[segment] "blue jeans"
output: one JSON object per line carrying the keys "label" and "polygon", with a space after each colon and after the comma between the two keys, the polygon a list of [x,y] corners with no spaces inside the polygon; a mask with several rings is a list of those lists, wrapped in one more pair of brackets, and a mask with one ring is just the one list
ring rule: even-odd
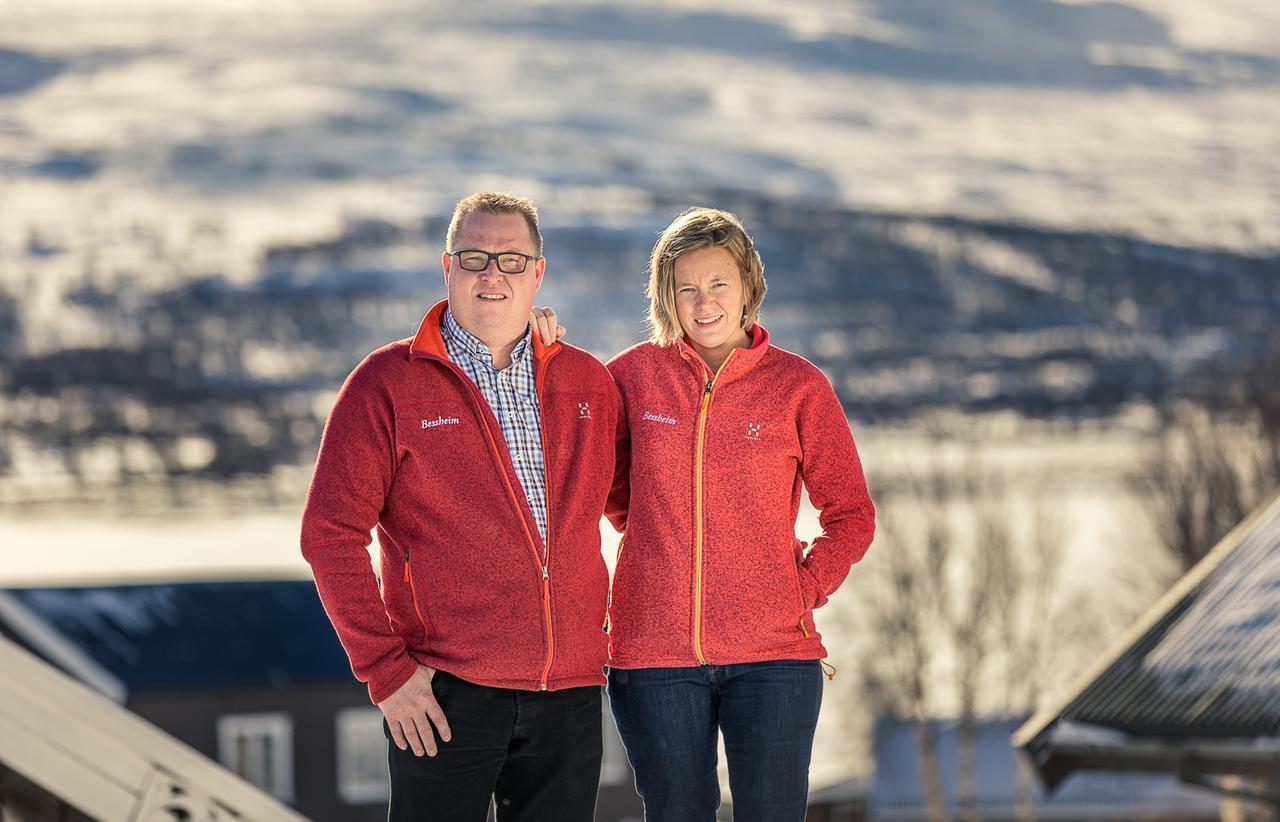
{"label": "blue jeans", "polygon": [[754,663],[609,671],[608,693],[613,714],[635,775],[636,788],[644,802],[646,822],[712,822],[721,800],[717,770],[717,731],[723,731],[735,822],[802,822],[806,809],[809,765],[823,687],[820,665],[816,660],[783,660]]}

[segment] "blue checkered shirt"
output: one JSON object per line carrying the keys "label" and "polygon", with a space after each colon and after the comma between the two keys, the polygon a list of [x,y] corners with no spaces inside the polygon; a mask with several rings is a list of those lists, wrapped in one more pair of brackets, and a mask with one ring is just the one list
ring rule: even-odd
{"label": "blue checkered shirt", "polygon": [[530,333],[526,332],[511,354],[511,363],[505,370],[494,369],[492,354],[486,345],[459,325],[450,311],[446,310],[441,329],[444,344],[451,361],[460,368],[477,386],[497,418],[509,450],[516,473],[533,514],[545,546],[547,539],[547,496],[541,437],[540,413],[535,380],[535,364]]}

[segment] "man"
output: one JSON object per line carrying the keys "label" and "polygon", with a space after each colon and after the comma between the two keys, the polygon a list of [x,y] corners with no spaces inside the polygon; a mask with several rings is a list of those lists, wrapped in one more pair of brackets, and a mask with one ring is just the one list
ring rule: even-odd
{"label": "man", "polygon": [[[587,353],[561,342],[546,346],[529,331],[530,312],[546,268],[536,210],[528,200],[508,194],[478,193],[457,203],[441,260],[448,299],[429,310],[415,336],[370,353],[345,381],[327,422],[303,519],[302,550],[355,674],[384,715],[389,744],[390,819],[483,821],[494,798],[499,822],[590,820],[593,816],[601,753],[601,689],[607,646],[602,630],[609,582],[600,551],[599,524],[612,477],[619,396],[605,368]],[[381,587],[372,573],[366,548],[375,525],[381,550]]]}

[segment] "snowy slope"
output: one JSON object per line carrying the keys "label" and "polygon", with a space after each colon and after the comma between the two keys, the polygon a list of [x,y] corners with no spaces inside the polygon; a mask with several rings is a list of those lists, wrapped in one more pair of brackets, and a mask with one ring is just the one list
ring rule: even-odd
{"label": "snowy slope", "polygon": [[[1261,0],[1080,3],[1022,0],[735,3],[700,2],[357,3],[16,0],[0,6],[0,480],[11,502],[93,494],[127,476],[264,476],[308,461],[335,382],[368,347],[407,333],[441,289],[436,269],[444,217],[455,198],[480,186],[524,191],[542,204],[552,266],[544,299],[560,308],[577,341],[606,357],[638,337],[644,258],[655,234],[683,204],[708,201],[741,211],[762,244],[771,288],[764,319],[779,341],[826,368],[857,420],[897,419],[934,406],[1049,416],[1109,415],[1131,402],[1161,402],[1267,351],[1280,315],[1280,10]],[[271,492],[292,499],[296,476]]]}

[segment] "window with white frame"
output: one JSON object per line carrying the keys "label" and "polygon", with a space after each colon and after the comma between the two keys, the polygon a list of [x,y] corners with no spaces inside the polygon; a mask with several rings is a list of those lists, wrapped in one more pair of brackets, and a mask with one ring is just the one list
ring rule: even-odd
{"label": "window with white frame", "polygon": [[285,802],[292,802],[294,798],[293,759],[293,722],[285,713],[261,713],[220,716],[217,724],[218,758],[223,765],[273,796]]}
{"label": "window with white frame", "polygon": [[336,716],[337,787],[340,798],[349,804],[386,803],[390,794],[386,738],[383,732],[381,711],[374,707],[342,708]]}
{"label": "window with white frame", "polygon": [[603,755],[601,765],[600,784],[606,786],[623,785],[630,784],[631,775],[625,750],[614,722],[612,714],[606,702],[604,706],[602,728]]}

